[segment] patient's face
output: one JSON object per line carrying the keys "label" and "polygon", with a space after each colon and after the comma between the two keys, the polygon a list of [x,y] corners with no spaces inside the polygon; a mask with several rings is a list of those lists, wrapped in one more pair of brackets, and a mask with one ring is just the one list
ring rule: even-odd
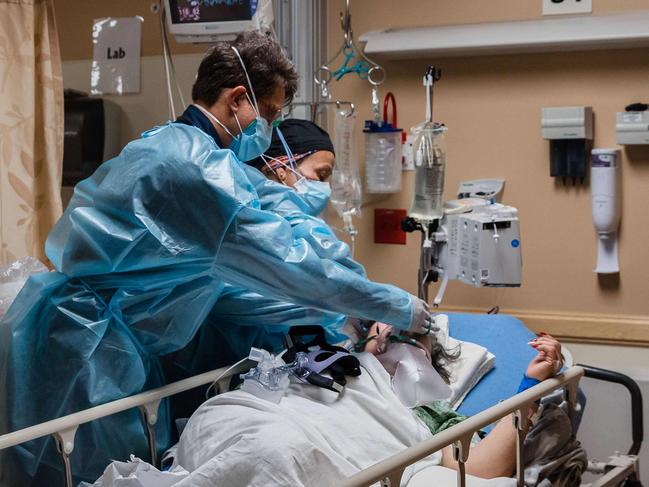
{"label": "patient's face", "polygon": [[390,343],[389,338],[392,334],[399,334],[414,338],[417,342],[418,346],[424,350],[429,358],[432,348],[432,335],[422,335],[405,332],[401,332],[400,330],[395,330],[392,326],[382,323],[376,322],[370,329],[368,333],[368,337],[375,337],[367,342],[365,346],[364,351],[377,355],[384,353],[387,349]]}

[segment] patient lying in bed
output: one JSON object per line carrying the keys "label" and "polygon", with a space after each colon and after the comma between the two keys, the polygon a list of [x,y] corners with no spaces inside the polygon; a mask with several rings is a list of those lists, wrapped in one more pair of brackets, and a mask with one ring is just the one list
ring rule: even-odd
{"label": "patient lying in bed", "polygon": [[[430,437],[431,431],[420,418],[421,414],[406,407],[394,393],[390,376],[374,354],[381,355],[390,345],[382,346],[389,331],[379,324],[379,336],[367,343],[368,353],[358,354],[363,372],[359,377],[349,379],[346,388],[340,396],[330,391],[299,383],[292,384],[288,393],[278,405],[261,400],[242,391],[233,391],[210,399],[199,408],[189,421],[181,437],[174,463],[187,469],[191,474],[178,485],[242,485],[289,485],[294,486],[335,485],[340,480]],[[467,473],[486,478],[511,475],[514,469],[515,449],[515,432],[510,418],[505,418],[494,429],[490,435],[473,447],[467,466]],[[550,336],[542,335],[530,344],[539,352],[527,368],[526,374],[541,381],[554,374],[560,359],[560,344]],[[446,449],[408,468],[404,475],[403,486],[417,473],[432,465],[455,467],[450,450]],[[427,337],[417,337],[421,352],[436,351],[445,357],[429,356],[443,377],[445,362],[453,359],[453,354],[442,352]]]}
{"label": "patient lying in bed", "polygon": [[[466,473],[483,478],[510,477],[515,472],[516,448],[516,431],[509,416],[499,422],[488,436],[473,446],[466,467]],[[429,361],[444,381],[449,382],[448,365],[459,357],[459,350],[448,350],[439,344],[435,336],[397,335],[398,331],[388,325],[377,323],[372,326],[365,341],[364,350],[380,357],[396,344],[408,343]],[[524,375],[528,386],[554,376],[562,367],[561,344],[549,334],[542,333],[528,344],[538,352],[530,362]],[[434,435],[464,419],[441,401],[421,408],[416,408],[416,413],[429,427]],[[458,464],[453,460],[452,450],[450,446],[443,450],[442,465],[456,469]],[[535,404],[527,413],[531,419],[537,408]]]}

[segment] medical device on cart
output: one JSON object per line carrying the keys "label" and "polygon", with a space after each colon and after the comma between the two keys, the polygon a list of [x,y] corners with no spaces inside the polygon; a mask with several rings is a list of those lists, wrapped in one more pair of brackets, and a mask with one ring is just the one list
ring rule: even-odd
{"label": "medical device on cart", "polygon": [[520,237],[518,213],[515,208],[497,203],[505,182],[501,180],[483,180],[462,182],[458,191],[458,199],[443,204],[444,178],[446,159],[446,137],[447,129],[444,125],[433,121],[433,86],[442,74],[437,68],[430,66],[427,70],[423,81],[426,91],[426,120],[411,129],[416,138],[413,149],[415,164],[415,188],[412,204],[407,217],[401,224],[405,232],[422,231],[420,264],[418,275],[418,293],[420,298],[428,300],[428,284],[442,278],[439,291],[433,302],[434,306],[439,306],[449,280],[454,279],[476,287],[518,287],[521,283],[521,264]]}

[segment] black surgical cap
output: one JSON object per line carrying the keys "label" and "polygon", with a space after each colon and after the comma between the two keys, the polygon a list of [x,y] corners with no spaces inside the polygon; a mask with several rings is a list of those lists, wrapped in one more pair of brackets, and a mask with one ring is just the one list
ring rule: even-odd
{"label": "black surgical cap", "polygon": [[[329,151],[334,153],[333,145],[328,133],[312,122],[300,119],[287,119],[280,123],[279,128],[293,154],[303,154],[308,152],[323,151]],[[271,145],[265,154],[271,157],[279,157],[287,155],[283,145],[277,134],[277,130],[273,130]],[[260,157],[247,163],[257,168],[264,167],[264,162]]]}

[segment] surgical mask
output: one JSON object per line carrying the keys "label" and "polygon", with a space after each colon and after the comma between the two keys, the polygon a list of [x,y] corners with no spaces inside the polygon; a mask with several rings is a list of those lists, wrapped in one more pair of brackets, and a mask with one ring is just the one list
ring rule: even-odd
{"label": "surgical mask", "polygon": [[410,408],[429,404],[435,401],[446,400],[450,398],[452,391],[432,365],[429,357],[423,349],[415,346],[403,343],[391,343],[386,352],[377,356],[378,359],[392,376],[392,387],[395,394],[404,405]]}
{"label": "surgical mask", "polygon": [[310,180],[302,176],[295,184],[294,187],[297,192],[307,204],[309,208],[308,213],[312,216],[318,216],[325,210],[329,201],[331,194],[331,188],[329,183],[325,182]]}
{"label": "surgical mask", "polygon": [[260,126],[260,117],[254,120],[243,130],[235,112],[234,116],[240,131],[239,135],[235,136],[230,130],[209,111],[198,105],[193,104],[198,108],[207,116],[224,129],[232,138],[232,142],[229,148],[234,152],[239,160],[244,162],[255,159],[263,154],[268,148],[270,144],[272,129],[268,124],[266,120],[261,118],[263,122]]}
{"label": "surgical mask", "polygon": [[271,141],[272,128],[264,118],[259,116],[254,120],[243,130],[237,116],[234,114],[236,122],[239,128],[240,132],[238,136],[234,137],[230,149],[237,155],[238,159],[244,162],[255,159],[263,154],[270,147]]}
{"label": "surgical mask", "polygon": [[[311,216],[319,216],[325,209],[329,201],[331,193],[331,188],[329,183],[307,179],[299,170],[293,169],[294,163],[290,166],[282,161],[278,159],[264,155],[261,155],[262,159],[270,170],[275,172],[267,160],[272,160],[282,165],[287,170],[292,172],[298,178],[296,183],[293,185],[293,189],[300,195],[301,199],[307,208],[305,212]],[[293,160],[292,155],[289,155],[289,160]]]}
{"label": "surgical mask", "polygon": [[256,99],[245,65],[236,48],[232,47],[238,57],[243,69],[252,95],[252,101],[246,93],[249,102],[254,109],[257,117],[244,129],[241,125],[236,113],[233,114],[239,130],[239,134],[235,136],[224,124],[209,111],[198,105],[193,104],[222,128],[233,138],[229,148],[232,150],[240,161],[245,162],[252,160],[260,156],[270,147],[272,134],[272,127],[265,118],[260,116]]}
{"label": "surgical mask", "polygon": [[295,190],[300,194],[309,208],[308,213],[312,216],[319,216],[325,209],[329,201],[331,194],[331,188],[329,183],[325,182],[310,180],[303,176],[296,167],[295,161],[292,152],[279,128],[277,126],[276,131],[291,165],[290,169],[298,176],[298,180],[294,186]]}

